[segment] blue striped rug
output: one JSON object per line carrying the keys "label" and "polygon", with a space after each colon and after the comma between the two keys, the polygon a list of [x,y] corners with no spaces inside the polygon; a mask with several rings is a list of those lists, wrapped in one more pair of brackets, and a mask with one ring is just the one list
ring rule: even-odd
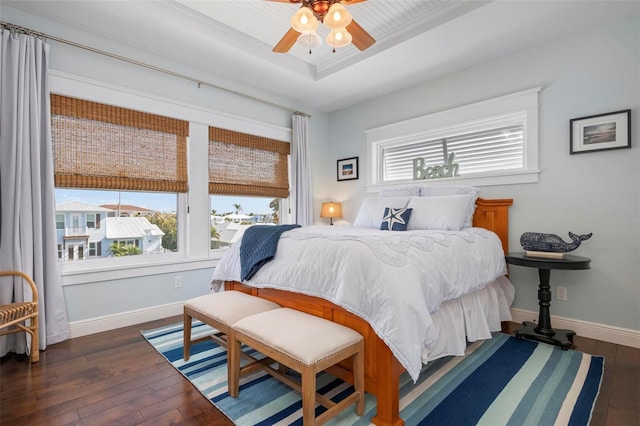
{"label": "blue striped rug", "polygon": [[[400,404],[401,416],[408,425],[585,425],[589,423],[603,375],[604,359],[572,350],[564,351],[554,346],[516,339],[497,332],[491,340],[470,344],[464,356],[439,359],[425,366],[418,382],[414,384],[406,374],[401,375]],[[227,395],[226,351],[209,340],[193,345],[189,362],[183,361],[183,326],[178,324],[141,332],[147,341],[161,354],[207,398],[237,425],[276,425],[301,424],[301,402],[299,394],[272,377],[260,371],[242,379],[239,397],[233,399]],[[338,402],[352,391],[349,385],[324,373],[318,376],[319,392]],[[375,398],[368,394],[365,416],[358,418],[352,408],[345,409],[332,423],[343,425],[368,425],[375,412]],[[209,335],[213,330],[205,324],[193,322],[192,338]],[[325,409],[319,406],[317,412],[321,412]]]}

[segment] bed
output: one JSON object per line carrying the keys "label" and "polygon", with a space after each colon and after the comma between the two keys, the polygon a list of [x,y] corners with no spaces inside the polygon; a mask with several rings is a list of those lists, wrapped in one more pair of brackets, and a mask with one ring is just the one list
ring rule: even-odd
{"label": "bed", "polygon": [[[513,287],[505,277],[504,254],[508,252],[508,210],[512,199],[481,199],[476,193],[459,229],[427,231],[410,228],[407,233],[378,231],[371,229],[380,222],[377,213],[368,218],[361,208],[354,224],[359,226],[309,227],[285,232],[278,244],[278,255],[250,279],[240,283],[238,251],[232,247],[217,266],[212,280],[214,287],[241,291],[348,326],[365,337],[365,357],[366,391],[377,397],[377,414],[372,420],[373,424],[400,425],[404,423],[399,416],[399,375],[406,370],[415,379],[422,363],[448,355],[462,355],[467,340],[471,341],[490,338],[490,332],[500,330],[500,321],[511,320],[509,307],[513,299]],[[432,266],[448,262],[447,250],[464,245],[472,240],[474,249],[468,255],[483,267],[478,283],[459,289],[450,282],[427,291],[418,289],[423,294],[402,299],[404,291],[395,291],[398,286],[411,287],[414,281],[433,278],[432,274],[448,276],[440,267]],[[285,260],[286,256],[294,256],[308,246],[319,259],[300,268],[283,271],[283,261],[293,265],[301,259]],[[371,200],[372,204],[391,203],[392,198],[406,198],[408,208],[415,202],[428,202],[414,205],[414,214],[426,206],[433,210],[431,203],[438,198],[437,194],[428,201],[414,194],[402,194],[403,197],[379,197],[385,201]],[[419,270],[405,258],[415,261],[416,253],[427,258],[441,253],[437,263]],[[346,269],[358,264],[373,265],[367,279],[358,279]],[[331,373],[347,381],[353,380],[348,362],[332,368]],[[468,273],[464,262],[457,259],[452,262],[454,281]],[[385,277],[384,281],[392,290],[382,290],[361,286],[375,280],[378,275]],[[373,261],[352,256],[357,251],[369,252],[378,259]],[[327,290],[326,283],[335,279],[350,284]],[[452,216],[457,224],[460,219],[448,213],[431,219],[449,221]],[[403,312],[389,319],[384,313],[386,308]],[[399,282],[392,282],[389,274],[397,271]],[[361,287],[355,286],[356,295],[348,293],[357,280]],[[404,241],[405,236],[412,239],[408,246]],[[362,234],[362,241],[356,241],[356,234]],[[427,306],[426,311],[418,311],[422,304]],[[331,263],[327,265],[320,260],[324,257]],[[326,244],[336,244],[328,251]],[[371,221],[368,229],[361,227]],[[491,252],[490,257],[485,258],[485,252]],[[316,280],[319,288],[312,288]],[[358,245],[367,248],[355,250]],[[398,303],[406,305],[399,310]]]}

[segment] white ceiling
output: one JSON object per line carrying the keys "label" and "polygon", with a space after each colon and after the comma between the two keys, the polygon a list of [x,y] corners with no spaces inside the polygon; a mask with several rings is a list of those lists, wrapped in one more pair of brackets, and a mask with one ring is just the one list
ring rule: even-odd
{"label": "white ceiling", "polygon": [[[172,63],[184,64],[201,74],[194,77],[209,81],[204,76],[213,76],[234,82],[322,111],[333,111],[379,95],[403,88],[594,25],[624,14],[639,13],[640,3],[636,0],[617,1],[573,0],[496,0],[492,1],[430,0],[370,0],[346,6],[358,23],[377,40],[372,47],[362,52],[350,45],[333,53],[326,43],[310,55],[306,49],[296,45],[286,54],[273,53],[271,49],[289,29],[289,20],[300,5],[264,0],[148,0],[120,1],[108,0],[60,1],[2,0],[2,7],[9,7],[64,24],[67,30],[81,30],[164,58],[168,62],[151,64],[162,67]],[[49,35],[65,38],[63,31]]]}

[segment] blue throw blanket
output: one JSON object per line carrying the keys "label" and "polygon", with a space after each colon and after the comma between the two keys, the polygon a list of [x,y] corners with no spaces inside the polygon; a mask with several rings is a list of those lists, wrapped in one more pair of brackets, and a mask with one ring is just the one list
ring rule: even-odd
{"label": "blue throw blanket", "polygon": [[257,225],[249,227],[244,233],[242,239],[240,249],[241,277],[242,282],[249,279],[265,264],[274,258],[277,248],[278,242],[282,233],[292,229],[300,227],[300,225],[295,224],[291,225],[278,225],[274,226],[268,225]]}

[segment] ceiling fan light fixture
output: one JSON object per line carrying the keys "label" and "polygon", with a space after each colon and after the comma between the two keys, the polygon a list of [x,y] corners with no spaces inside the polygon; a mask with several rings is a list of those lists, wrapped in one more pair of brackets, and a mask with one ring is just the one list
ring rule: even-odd
{"label": "ceiling fan light fixture", "polygon": [[332,46],[334,49],[346,46],[351,43],[352,39],[352,35],[344,28],[340,28],[336,29],[332,29],[327,36],[326,40],[328,45]]}
{"label": "ceiling fan light fixture", "polygon": [[303,6],[293,15],[290,21],[292,28],[302,34],[309,34],[315,32],[318,26],[318,21],[313,12],[309,7]]}
{"label": "ceiling fan light fixture", "polygon": [[309,49],[309,54],[311,54],[313,49],[320,47],[322,44],[322,39],[317,33],[313,32],[314,33],[302,34],[298,37],[297,42],[300,45],[308,49]]}
{"label": "ceiling fan light fixture", "polygon": [[336,29],[344,28],[350,24],[352,20],[352,16],[351,15],[342,4],[338,2],[331,5],[322,22],[329,28],[333,30]]}

